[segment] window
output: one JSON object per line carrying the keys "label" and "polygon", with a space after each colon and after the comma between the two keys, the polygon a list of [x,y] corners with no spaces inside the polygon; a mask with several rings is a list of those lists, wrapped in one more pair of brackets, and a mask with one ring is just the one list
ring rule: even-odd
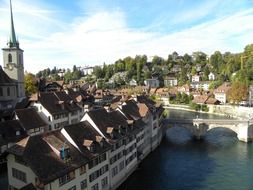
{"label": "window", "polygon": [[12,63],[12,56],[9,52],[8,57],[8,62],[11,63]]}
{"label": "window", "polygon": [[119,165],[119,171],[122,171],[120,170],[124,169],[124,161],[122,161]]}
{"label": "window", "polygon": [[27,182],[26,175],[25,173],[21,171],[14,168],[12,168],[12,175],[13,177],[26,183]]}
{"label": "window", "polygon": [[102,179],[101,182],[102,189],[105,189],[108,185],[108,178],[106,177]]}
{"label": "window", "polygon": [[0,96],[3,96],[3,90],[1,86],[0,89]]}
{"label": "window", "polygon": [[75,174],[74,171],[71,172],[59,178],[59,185],[61,186],[66,183],[75,178]]}
{"label": "window", "polygon": [[76,186],[74,186],[68,189],[69,190],[76,190]]}
{"label": "window", "polygon": [[86,172],[86,168],[85,165],[81,166],[79,169],[80,175],[81,175]]}
{"label": "window", "polygon": [[20,135],[20,131],[16,131],[16,136],[19,136]]}
{"label": "window", "polygon": [[80,186],[81,184],[81,190],[85,190],[83,189],[87,188],[87,180],[86,179],[82,181],[81,180]]}
{"label": "window", "polygon": [[107,172],[109,168],[108,165],[109,164],[106,165],[102,167],[98,170],[97,170],[90,174],[89,178],[90,182],[94,181],[96,179],[100,176]]}
{"label": "window", "polygon": [[19,54],[19,63],[22,64],[22,56],[23,55]]}
{"label": "window", "polygon": [[101,155],[100,154],[99,160],[100,158],[100,163],[106,160],[106,153],[105,153]]}
{"label": "window", "polygon": [[10,96],[10,87],[7,87],[7,96]]}
{"label": "window", "polygon": [[97,182],[96,184],[91,187],[91,190],[99,190],[99,187]]}
{"label": "window", "polygon": [[112,176],[113,178],[116,174],[117,176],[118,171],[118,167],[116,165],[112,170]]}
{"label": "window", "polygon": [[109,165],[107,165],[103,166],[100,170],[100,175],[102,175],[107,172],[109,167],[107,166]]}

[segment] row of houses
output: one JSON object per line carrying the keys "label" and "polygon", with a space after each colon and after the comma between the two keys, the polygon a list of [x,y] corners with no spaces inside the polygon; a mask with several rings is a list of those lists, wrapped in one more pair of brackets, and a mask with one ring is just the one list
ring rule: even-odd
{"label": "row of houses", "polygon": [[[197,89],[202,89],[206,91],[210,90],[209,89],[209,84],[216,79],[215,74],[211,72],[210,72],[208,76],[208,81],[202,81],[201,78],[201,74],[196,74],[192,76],[188,75],[186,76],[190,79],[191,83],[190,84],[192,88]],[[178,80],[176,74],[178,73],[169,73],[168,75],[164,77],[163,83],[165,87],[171,87],[178,86]],[[159,78],[153,77],[155,78],[146,79],[144,82],[145,85],[150,88],[156,88],[160,87],[160,81],[157,79]],[[131,84],[130,82],[130,86],[136,86],[136,84],[132,82]],[[132,84],[134,85],[131,85]]]}
{"label": "row of houses", "polygon": [[7,157],[9,185],[10,189],[38,189],[51,190],[56,189],[63,190],[79,190],[90,189],[94,190],[105,189],[116,189],[136,168],[141,161],[153,150],[158,146],[162,138],[162,129],[161,125],[163,108],[143,95],[123,102],[118,102],[117,106],[104,108],[93,109],[85,113],[80,122],[70,123],[57,129],[35,135],[29,135],[9,148]]}
{"label": "row of houses", "polygon": [[231,84],[226,82],[221,85],[211,92],[207,90],[203,90],[192,88],[192,86],[187,84],[182,86],[170,88],[171,89],[165,88],[151,89],[150,92],[159,96],[161,100],[168,103],[170,97],[176,97],[176,94],[179,93],[183,94],[192,95],[194,99],[193,101],[194,103],[203,104],[226,104],[228,101],[228,97],[229,91],[231,88]]}

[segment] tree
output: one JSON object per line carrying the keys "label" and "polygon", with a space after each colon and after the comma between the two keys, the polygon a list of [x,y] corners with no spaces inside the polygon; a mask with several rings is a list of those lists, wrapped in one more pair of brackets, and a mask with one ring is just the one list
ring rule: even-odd
{"label": "tree", "polygon": [[210,74],[209,67],[205,66],[207,67],[204,67],[204,72],[203,79],[204,81],[208,80],[208,75]]}
{"label": "tree", "polygon": [[99,78],[103,78],[104,77],[104,73],[102,68],[99,66],[95,66],[93,70],[93,74],[95,75],[97,79]]}
{"label": "tree", "polygon": [[179,76],[178,80],[178,84],[181,85],[185,84],[187,81],[187,72],[185,68],[182,68],[182,69]]}
{"label": "tree", "polygon": [[253,55],[253,44],[248,44],[244,49],[244,56],[249,56]]}
{"label": "tree", "polygon": [[210,63],[212,66],[215,72],[220,72],[221,69],[219,69],[222,65],[223,64],[223,60],[221,52],[217,51],[215,51],[214,54],[211,55],[210,59]]}
{"label": "tree", "polygon": [[186,53],[185,55],[184,53],[183,59],[185,64],[190,64],[191,66],[192,62],[192,57]]}
{"label": "tree", "polygon": [[195,67],[192,67],[191,74],[192,75],[196,75],[197,71]]}
{"label": "tree", "polygon": [[72,81],[72,74],[69,68],[65,74],[64,73],[64,78],[65,82],[67,82],[68,83],[71,79]]}
{"label": "tree", "polygon": [[234,82],[233,82],[230,90],[229,91],[228,98],[230,102],[237,103],[237,104],[242,101],[247,99],[249,90],[248,87],[249,87],[248,82],[244,81],[245,82],[240,81],[236,81]]}
{"label": "tree", "polygon": [[155,55],[152,60],[152,64],[155,65],[163,65],[164,63],[164,59],[156,55]]}
{"label": "tree", "polygon": [[147,71],[144,71],[144,78],[145,80],[151,78],[151,72],[149,70],[145,70]]}
{"label": "tree", "polygon": [[127,71],[131,70],[134,66],[134,62],[133,58],[132,58],[129,56],[123,59],[125,60],[123,60],[125,63],[125,71]]}
{"label": "tree", "polygon": [[34,75],[30,73],[26,74],[25,75],[25,89],[26,95],[29,95],[27,96],[34,94],[36,91],[37,93],[36,80],[36,79]]}
{"label": "tree", "polygon": [[73,67],[73,72],[77,71],[77,68],[75,64]]}
{"label": "tree", "polygon": [[199,52],[194,52],[193,55],[195,62],[195,66],[197,64],[201,64],[202,66],[206,64],[207,59],[207,55],[205,53],[198,51]]}
{"label": "tree", "polygon": [[223,83],[222,81],[212,81],[209,85],[209,90],[214,90],[215,89]]}

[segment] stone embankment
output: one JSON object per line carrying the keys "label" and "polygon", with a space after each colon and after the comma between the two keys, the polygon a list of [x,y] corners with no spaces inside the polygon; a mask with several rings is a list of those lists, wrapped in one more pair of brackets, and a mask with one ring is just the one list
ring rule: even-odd
{"label": "stone embankment", "polygon": [[[209,112],[202,112],[205,113],[214,114],[228,116],[226,117],[232,118],[245,119],[249,119],[249,120],[253,119],[253,107],[247,107],[228,105],[208,105]],[[168,104],[163,107],[165,108],[176,109],[181,110],[185,110],[195,112],[197,111],[191,109],[189,106],[185,105]]]}

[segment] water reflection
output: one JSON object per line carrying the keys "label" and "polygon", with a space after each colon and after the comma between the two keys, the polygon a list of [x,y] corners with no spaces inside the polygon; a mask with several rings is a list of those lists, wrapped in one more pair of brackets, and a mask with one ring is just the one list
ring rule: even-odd
{"label": "water reflection", "polygon": [[227,128],[217,127],[219,128],[210,129],[212,130],[208,131],[206,135],[204,140],[211,145],[217,146],[220,147],[225,147],[233,145],[238,142],[237,134],[233,131]]}

